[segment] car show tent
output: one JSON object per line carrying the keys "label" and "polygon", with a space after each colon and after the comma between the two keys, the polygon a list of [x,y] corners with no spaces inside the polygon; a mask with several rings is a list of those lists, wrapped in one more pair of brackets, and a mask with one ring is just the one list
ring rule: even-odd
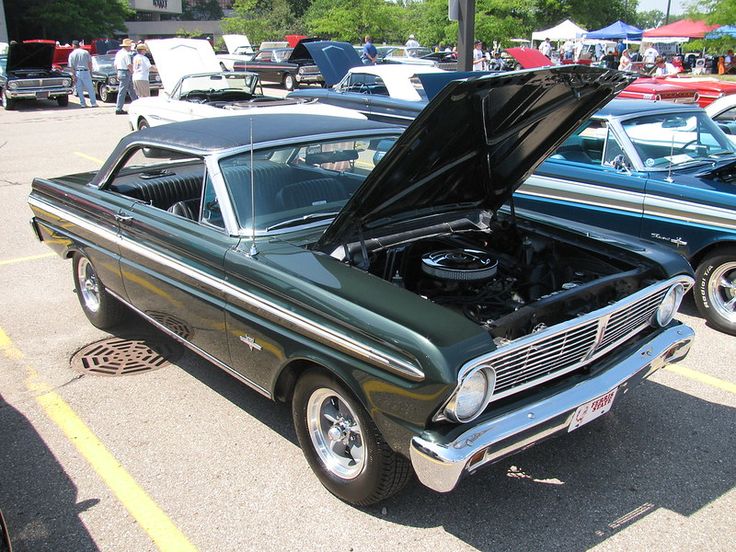
{"label": "car show tent", "polygon": [[587,32],[584,28],[580,27],[568,19],[558,25],[549,29],[532,32],[532,41],[542,41],[548,38],[553,41],[573,40],[582,36]]}
{"label": "car show tent", "polygon": [[614,23],[604,28],[589,32],[585,36],[586,39],[609,40],[615,40],[638,41],[642,39],[643,30],[618,20]]}
{"label": "car show tent", "polygon": [[717,39],[727,37],[736,37],[736,25],[727,25],[718,28],[712,31],[705,35],[705,39]]}
{"label": "car show tent", "polygon": [[678,42],[689,39],[702,39],[711,31],[719,27],[719,25],[709,25],[704,21],[696,21],[688,19],[684,19],[671,24],[647,30],[643,34],[643,40],[650,42]]}

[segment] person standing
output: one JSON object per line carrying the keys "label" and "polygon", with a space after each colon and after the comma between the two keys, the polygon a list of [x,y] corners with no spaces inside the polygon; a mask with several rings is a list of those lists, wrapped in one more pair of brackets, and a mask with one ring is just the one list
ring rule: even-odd
{"label": "person standing", "polygon": [[133,86],[138,97],[150,97],[150,91],[149,75],[151,64],[148,58],[145,54],[147,50],[145,44],[141,43],[136,46],[137,53],[133,56],[132,67],[133,70],[132,77]]}
{"label": "person standing", "polygon": [[420,43],[416,40],[414,35],[410,34],[407,41],[406,40],[405,47],[408,48],[416,48],[420,47]]}
{"label": "person standing", "polygon": [[132,86],[132,67],[131,52],[132,42],[128,37],[122,41],[121,48],[115,55],[114,64],[119,84],[115,113],[119,115],[123,115],[128,113],[123,109],[126,99],[126,95],[130,95],[131,100],[136,100],[137,96],[135,91]]}
{"label": "person standing", "polygon": [[633,71],[633,63],[631,58],[629,52],[628,48],[625,48],[621,53],[618,66],[618,70],[623,71]]}
{"label": "person standing", "polygon": [[545,38],[545,39],[539,46],[539,51],[544,55],[548,57],[550,56],[552,49],[552,45],[549,38]]}
{"label": "person standing", "polygon": [[372,37],[366,34],[363,49],[361,56],[361,60],[364,65],[375,65],[377,58],[377,50],[372,42]]}
{"label": "person standing", "polygon": [[91,107],[98,107],[91,75],[92,67],[92,60],[88,51],[81,47],[79,40],[73,40],[72,43],[74,49],[69,56],[68,61],[68,65],[71,71],[77,94],[81,107],[86,109],[85,90],[89,96]]}
{"label": "person standing", "polygon": [[643,52],[643,59],[644,63],[650,65],[655,64],[656,59],[659,55],[659,53],[653,45],[651,45]]}

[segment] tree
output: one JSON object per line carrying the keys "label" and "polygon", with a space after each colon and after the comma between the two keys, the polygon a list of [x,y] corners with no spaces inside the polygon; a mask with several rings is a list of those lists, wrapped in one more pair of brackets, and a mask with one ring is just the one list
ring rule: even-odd
{"label": "tree", "polygon": [[31,38],[48,38],[63,41],[67,41],[76,38],[90,38],[110,36],[116,31],[123,31],[125,27],[125,20],[134,14],[126,0],[5,0],[5,4],[9,33],[14,40],[21,40]]}
{"label": "tree", "polygon": [[266,40],[282,40],[286,34],[304,34],[304,26],[301,19],[295,16],[291,9],[290,0],[237,0],[233,6],[235,12],[233,17],[223,19],[223,31],[230,33],[245,34],[254,45]]}
{"label": "tree", "polygon": [[635,19],[630,23],[642,29],[649,29],[658,27],[664,24],[665,20],[665,14],[659,10],[651,10],[637,13]]}
{"label": "tree", "polygon": [[223,12],[218,0],[183,0],[182,5],[182,14],[181,19],[185,20],[204,21],[219,20],[223,18]]}
{"label": "tree", "polygon": [[309,33],[338,40],[350,42],[359,42],[367,34],[371,34],[377,42],[385,41],[392,42],[399,40],[403,33],[402,17],[406,10],[403,6],[381,0],[314,0],[305,14],[304,22]]}

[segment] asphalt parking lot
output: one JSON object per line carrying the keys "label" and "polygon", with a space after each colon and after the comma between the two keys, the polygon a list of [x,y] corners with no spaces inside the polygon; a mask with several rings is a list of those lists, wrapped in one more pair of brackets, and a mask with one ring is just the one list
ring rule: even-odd
{"label": "asphalt parking lot", "polygon": [[[733,550],[736,537],[736,339],[707,327],[688,297],[680,317],[696,329],[696,344],[683,363],[662,371],[616,403],[609,414],[564,437],[538,445],[466,479],[452,494],[437,494],[412,481],[402,494],[377,506],[357,510],[331,496],[313,476],[296,442],[288,406],[272,403],[191,353],[174,349],[175,362],[157,369],[113,378],[74,371],[69,360],[81,347],[111,336],[89,325],[72,291],[71,266],[34,239],[26,200],[33,176],[54,176],[97,169],[129,127],[127,117],[114,115],[114,104],[82,110],[73,98],[66,110],[51,102],[21,105],[17,111],[0,113],[0,204],[1,208],[0,273],[4,289],[0,320],[0,507],[8,522],[16,551],[206,551],[281,550],[360,551],[409,549],[440,550]],[[125,339],[149,336],[154,332],[142,320],[115,333]]]}

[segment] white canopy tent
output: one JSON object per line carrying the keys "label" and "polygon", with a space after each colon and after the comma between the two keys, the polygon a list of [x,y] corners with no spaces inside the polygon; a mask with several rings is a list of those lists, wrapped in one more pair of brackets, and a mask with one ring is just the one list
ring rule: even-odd
{"label": "white canopy tent", "polygon": [[581,37],[587,32],[585,29],[578,26],[568,19],[564,21],[556,26],[546,30],[538,31],[532,33],[532,41],[542,41],[548,38],[552,41],[574,40]]}

